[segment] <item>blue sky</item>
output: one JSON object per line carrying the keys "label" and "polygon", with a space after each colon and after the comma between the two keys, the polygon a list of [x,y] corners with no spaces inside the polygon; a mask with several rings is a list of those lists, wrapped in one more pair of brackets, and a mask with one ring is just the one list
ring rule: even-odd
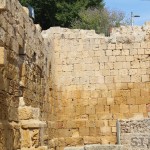
{"label": "blue sky", "polygon": [[134,14],[134,15],[138,15],[140,16],[139,18],[135,18],[134,21],[134,25],[143,25],[145,21],[150,21],[150,0],[104,0],[105,2],[105,6],[111,10],[119,10],[125,12],[126,15],[129,19],[131,15],[131,12],[135,13]]}

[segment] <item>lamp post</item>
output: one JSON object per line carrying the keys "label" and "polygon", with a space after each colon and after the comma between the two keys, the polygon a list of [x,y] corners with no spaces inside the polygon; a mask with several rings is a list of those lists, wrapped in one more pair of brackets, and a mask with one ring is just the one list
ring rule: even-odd
{"label": "lamp post", "polygon": [[132,11],[131,13],[131,26],[133,26],[134,22],[134,18],[137,17],[141,17],[138,15],[134,15]]}

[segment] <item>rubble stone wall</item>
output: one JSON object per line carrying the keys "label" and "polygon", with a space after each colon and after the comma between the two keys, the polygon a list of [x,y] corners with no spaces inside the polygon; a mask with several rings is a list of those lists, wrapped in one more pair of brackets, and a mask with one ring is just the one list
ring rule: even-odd
{"label": "rubble stone wall", "polygon": [[124,150],[149,150],[150,148],[150,119],[145,119],[141,120],[123,120],[120,122],[121,134],[121,144],[124,145]]}
{"label": "rubble stone wall", "polygon": [[118,29],[114,29],[110,37],[105,37],[102,35],[97,35],[94,31],[78,30],[72,30],[58,27],[52,28],[42,33],[45,38],[52,40],[51,44],[53,45],[52,62],[52,86],[53,84],[52,93],[53,113],[51,113],[51,117],[56,119],[49,123],[50,127],[50,136],[54,135],[54,137],[50,143],[53,148],[56,146],[55,141],[58,141],[58,146],[62,148],[66,146],[72,146],[88,144],[116,144],[116,119],[126,119],[130,118],[135,119],[144,118],[148,117],[150,98],[150,31],[150,27],[148,24],[141,27],[122,27]]}
{"label": "rubble stone wall", "polygon": [[27,9],[22,7],[17,0],[0,0],[0,150],[6,150],[27,149],[31,150],[38,149],[43,150],[47,148],[44,145],[47,139],[46,121],[48,120],[49,102],[49,71],[50,58],[48,53],[47,42],[43,39],[39,30],[38,26],[36,27],[31,19],[29,18]]}

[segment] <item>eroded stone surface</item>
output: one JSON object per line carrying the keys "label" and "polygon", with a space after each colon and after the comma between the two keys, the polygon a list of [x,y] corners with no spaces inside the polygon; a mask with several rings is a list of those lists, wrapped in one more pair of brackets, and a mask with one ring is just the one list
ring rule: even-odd
{"label": "eroded stone surface", "polygon": [[146,119],[142,120],[127,120],[121,121],[120,125],[121,129],[121,144],[123,144],[125,149],[142,150],[146,150],[150,149],[150,119]]}
{"label": "eroded stone surface", "polygon": [[4,54],[4,47],[0,47],[0,66],[4,65],[4,59],[5,61]]}

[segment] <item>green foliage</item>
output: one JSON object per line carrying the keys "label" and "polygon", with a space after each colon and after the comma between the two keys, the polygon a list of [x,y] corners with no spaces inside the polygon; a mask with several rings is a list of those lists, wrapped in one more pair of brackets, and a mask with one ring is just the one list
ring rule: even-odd
{"label": "green foliage", "polygon": [[119,11],[111,11],[105,8],[106,9],[101,9],[93,8],[95,9],[88,8],[90,9],[80,11],[79,14],[79,18],[81,19],[77,19],[73,22],[72,23],[72,28],[90,29],[94,29],[96,32],[97,33],[103,33],[108,34],[110,29],[113,27],[118,27],[122,24],[126,24],[126,22],[123,22],[124,18],[125,18],[125,14],[123,12]]}
{"label": "green foliage", "polygon": [[39,23],[42,27],[44,29],[46,29],[50,27],[51,26],[58,26],[67,27],[71,27],[72,22],[73,22],[77,19],[79,19],[79,12],[83,10],[85,10],[89,8],[96,8],[98,9],[103,8],[104,4],[103,5],[103,0],[20,0],[21,4],[25,6],[27,6],[27,4],[30,4],[35,10],[35,23]]}
{"label": "green foliage", "polygon": [[79,12],[83,10],[85,10],[92,7],[97,8],[103,7],[103,5],[102,0],[64,0],[66,1],[62,1],[58,2],[56,6],[57,6],[58,12],[56,14],[56,18],[58,21],[58,22],[61,26],[70,27],[73,21],[76,21],[74,20],[79,19]]}
{"label": "green foliage", "polygon": [[125,15],[123,12],[119,11],[110,11],[108,12],[109,14],[109,22],[111,26],[115,27],[119,27],[122,23],[123,19],[124,21]]}
{"label": "green foliage", "polygon": [[101,32],[100,29],[101,31],[100,26],[100,18],[99,20],[100,16],[100,11],[97,9],[91,10],[93,9],[86,9],[88,10],[83,10],[79,12],[79,15],[80,19],[76,19],[73,23],[72,21],[72,27],[74,28],[89,29],[93,29],[97,31],[99,33]]}

